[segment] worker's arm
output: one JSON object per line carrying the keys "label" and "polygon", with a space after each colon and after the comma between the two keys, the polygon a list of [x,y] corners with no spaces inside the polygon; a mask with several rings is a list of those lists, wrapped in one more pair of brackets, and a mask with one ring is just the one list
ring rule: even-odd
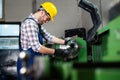
{"label": "worker's arm", "polygon": [[48,32],[47,31],[43,26],[41,26],[41,30],[43,34],[45,39],[51,42],[60,44],[64,44],[65,42],[65,40],[58,38],[52,35]]}
{"label": "worker's arm", "polygon": [[63,44],[65,43],[65,40],[55,37],[54,36],[53,41],[54,43]]}
{"label": "worker's arm", "polygon": [[44,47],[46,46],[41,45],[39,52],[39,53],[44,54],[54,54],[55,53],[55,49]]}
{"label": "worker's arm", "polygon": [[41,54],[48,54],[58,56],[63,56],[69,53],[65,53],[63,49],[56,49],[48,48],[42,45],[41,46],[41,47],[39,51]]}
{"label": "worker's arm", "polygon": [[67,45],[70,40],[71,42],[71,39],[63,39],[55,37],[52,38],[54,39],[52,39],[54,43],[62,44]]}

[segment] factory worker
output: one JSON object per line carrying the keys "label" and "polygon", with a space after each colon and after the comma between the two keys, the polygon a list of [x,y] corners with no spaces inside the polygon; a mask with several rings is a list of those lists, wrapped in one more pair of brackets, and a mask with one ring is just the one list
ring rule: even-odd
{"label": "factory worker", "polygon": [[[56,49],[45,47],[43,44],[43,38],[48,41],[59,44],[66,44],[67,42],[67,41],[56,37],[47,32],[45,28],[41,25],[48,22],[50,21],[50,20],[54,22],[54,17],[55,17],[57,13],[57,9],[55,5],[51,2],[45,2],[41,4],[40,5],[40,6],[38,10],[36,12],[32,13],[25,19],[23,21],[21,24],[20,31],[20,42],[19,47],[20,45],[20,51],[26,50],[30,51],[31,55],[33,56],[28,62],[29,66],[28,67],[32,65],[33,64],[34,56],[42,56],[40,55],[47,54],[52,55],[61,56],[65,54],[69,54],[67,53],[65,53],[64,50],[60,49]],[[23,80],[22,77],[21,72],[20,74],[20,70],[22,67],[22,62],[20,58],[18,57],[17,65],[18,79],[19,80]],[[28,76],[27,80],[31,80],[31,78],[32,77]]]}

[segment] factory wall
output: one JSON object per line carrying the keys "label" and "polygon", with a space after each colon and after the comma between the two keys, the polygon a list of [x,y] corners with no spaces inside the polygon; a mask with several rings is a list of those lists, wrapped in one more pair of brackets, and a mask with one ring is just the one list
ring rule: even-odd
{"label": "factory wall", "polygon": [[[54,35],[60,37],[64,37],[64,30],[69,29],[75,28],[79,28],[83,27],[86,28],[86,32],[87,31],[93,26],[92,23],[91,19],[90,14],[78,7],[77,8],[78,2],[81,0],[36,0],[36,8],[37,9],[42,2],[47,1],[51,1],[56,5],[58,9],[58,13],[56,17],[55,16],[55,21],[53,22],[49,22],[48,24],[44,24],[44,25],[49,32]],[[5,21],[20,21],[20,22],[25,18],[32,12],[34,8],[33,7],[33,1],[35,1],[35,0],[5,0]],[[87,0],[95,4],[98,9],[101,16],[102,23],[99,29],[100,29],[106,25],[110,21],[108,20],[110,16],[108,16],[109,14],[109,9],[117,3],[120,1],[118,0]]]}
{"label": "factory wall", "polygon": [[15,21],[22,21],[27,15],[28,17],[28,15],[32,10],[32,0],[5,0],[5,21],[12,21],[10,22]]}
{"label": "factory wall", "polygon": [[[51,1],[56,5],[58,9],[58,13],[56,17],[55,16],[55,21],[53,22],[49,22],[48,24],[44,24],[44,25],[49,32],[54,35],[59,37],[63,37],[64,35],[64,30],[67,29],[78,28],[82,27],[81,14],[80,8],[78,7],[77,6],[78,2],[77,4],[77,0],[36,0],[37,3],[36,6],[38,8],[40,3],[44,2],[45,1]],[[32,3],[33,0],[5,0],[5,21],[22,21],[24,19],[31,13],[33,8],[31,7],[33,6]]]}

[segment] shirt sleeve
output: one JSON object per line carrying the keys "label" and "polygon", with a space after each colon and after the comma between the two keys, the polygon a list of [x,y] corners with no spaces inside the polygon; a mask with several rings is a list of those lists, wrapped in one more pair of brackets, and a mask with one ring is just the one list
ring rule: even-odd
{"label": "shirt sleeve", "polygon": [[53,42],[53,38],[55,37],[48,32],[47,31],[42,25],[41,27],[42,32],[43,30],[44,39],[45,37],[48,41]]}

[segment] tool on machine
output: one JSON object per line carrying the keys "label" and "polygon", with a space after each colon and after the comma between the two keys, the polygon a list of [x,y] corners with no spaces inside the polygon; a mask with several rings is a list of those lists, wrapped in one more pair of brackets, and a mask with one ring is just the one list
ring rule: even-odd
{"label": "tool on machine", "polygon": [[93,3],[92,3],[87,0],[81,0],[78,5],[80,7],[86,11],[90,13],[92,19],[93,25],[93,27],[89,30],[87,34],[86,41],[89,42],[93,40],[94,40],[95,35],[97,31],[97,30],[99,27],[101,23],[101,19],[97,8],[94,4],[93,6]]}
{"label": "tool on machine", "polygon": [[78,45],[78,41],[77,43],[75,39],[71,37],[68,37],[64,39],[68,41],[66,45],[59,45],[59,47],[57,48],[64,49],[64,52],[67,53],[68,53],[68,54],[64,56],[64,60],[68,60],[73,59],[77,57],[79,53],[81,45],[79,43]]}

